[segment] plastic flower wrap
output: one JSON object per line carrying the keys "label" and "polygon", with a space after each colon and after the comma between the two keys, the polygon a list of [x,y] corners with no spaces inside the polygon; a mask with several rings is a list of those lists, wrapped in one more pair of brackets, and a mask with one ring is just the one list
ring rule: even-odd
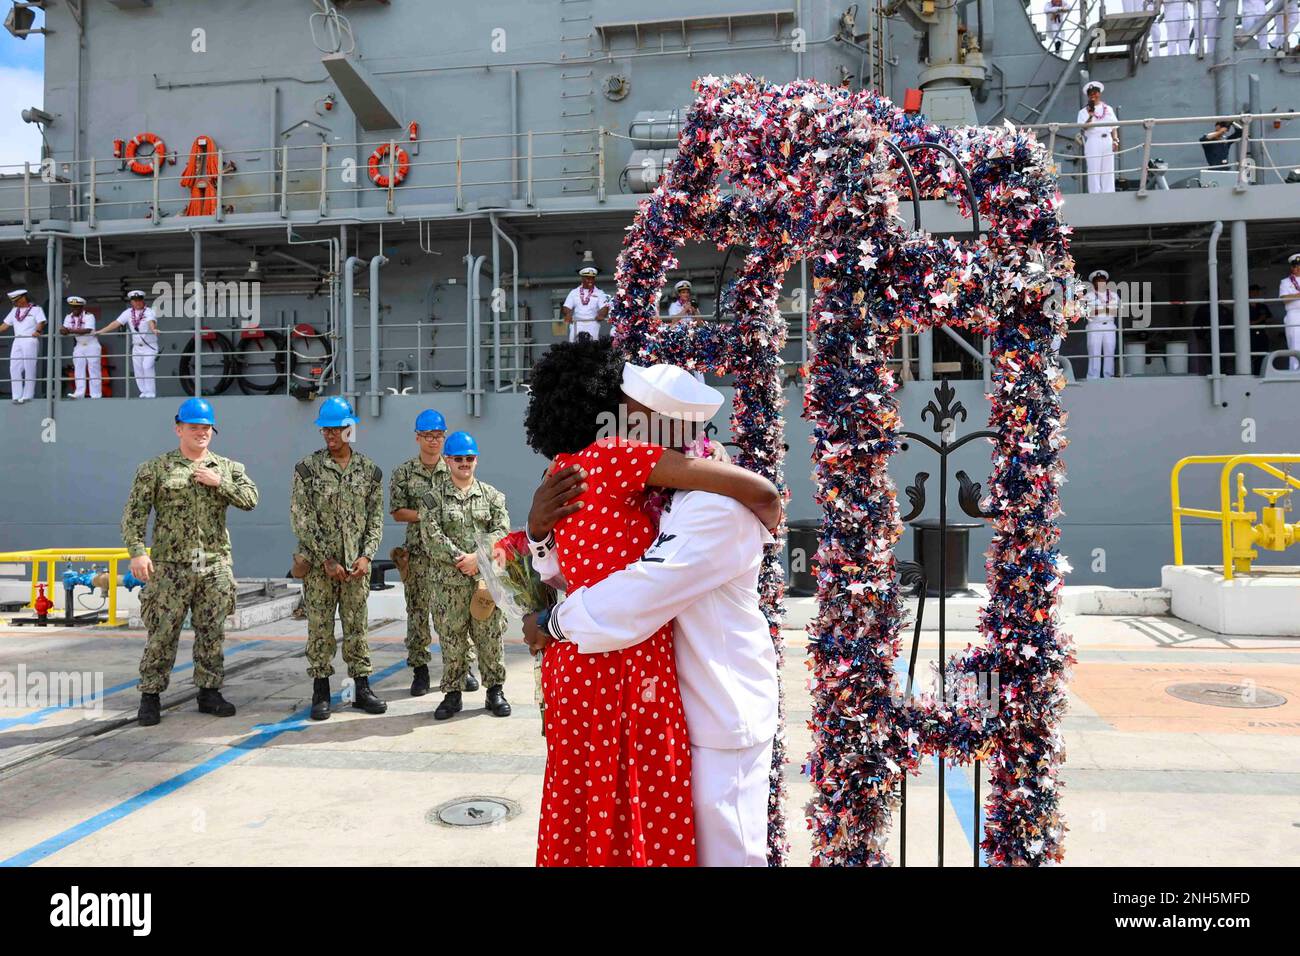
{"label": "plastic flower wrap", "polygon": [[[477,553],[480,576],[497,606],[515,623],[521,623],[525,616],[553,606],[557,603],[556,590],[543,582],[533,566],[526,531],[517,530],[498,540],[482,534],[477,539]],[[535,701],[542,714],[543,732],[545,736],[545,709],[542,691],[541,656],[534,657],[534,685]]]}
{"label": "plastic flower wrap", "polygon": [[557,602],[555,589],[544,583],[534,568],[525,530],[517,530],[499,539],[484,535],[477,538],[477,553],[480,574],[497,606],[514,622],[519,623],[529,614],[554,606]]}

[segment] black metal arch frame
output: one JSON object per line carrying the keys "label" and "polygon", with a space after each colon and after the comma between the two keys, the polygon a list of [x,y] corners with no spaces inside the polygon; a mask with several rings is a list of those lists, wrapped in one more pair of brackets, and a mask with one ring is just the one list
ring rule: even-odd
{"label": "black metal arch frame", "polygon": [[914,218],[914,229],[918,230],[922,229],[922,222],[918,182],[907,154],[918,149],[930,149],[938,151],[948,156],[964,182],[968,204],[971,211],[972,229],[972,237],[978,239],[981,232],[978,203],[970,176],[968,171],[953,151],[942,144],[923,141],[901,147],[890,138],[885,138],[884,143],[893,153],[907,175],[910,187]]}

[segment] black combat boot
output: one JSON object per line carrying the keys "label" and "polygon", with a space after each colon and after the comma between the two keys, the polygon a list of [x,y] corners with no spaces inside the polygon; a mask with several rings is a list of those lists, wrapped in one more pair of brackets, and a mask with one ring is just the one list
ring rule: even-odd
{"label": "black combat boot", "polygon": [[233,716],[236,712],[235,706],[226,700],[217,688],[200,688],[197,699],[198,710],[203,713],[223,717]]}
{"label": "black combat boot", "polygon": [[467,692],[473,692],[479,690],[480,684],[472,669],[468,669],[463,682],[463,690]]}
{"label": "black combat boot", "polygon": [[314,720],[324,720],[329,718],[331,711],[329,678],[315,678],[313,685],[313,696],[310,717]]}
{"label": "black combat boot", "polygon": [[491,685],[487,690],[485,708],[496,717],[509,717],[512,712],[511,706],[503,695],[502,684]]}
{"label": "black combat boot", "polygon": [[414,668],[414,675],[410,690],[411,696],[424,696],[430,691],[430,681],[428,667],[427,665],[420,665]]}
{"label": "black combat boot", "polygon": [[370,714],[381,714],[386,712],[387,704],[375,695],[370,687],[368,677],[363,676],[355,678],[355,688],[352,707],[363,710]]}
{"label": "black combat boot", "polygon": [[460,691],[448,691],[436,709],[434,715],[436,720],[447,720],[462,709],[462,695]]}
{"label": "black combat boot", "polygon": [[154,726],[160,722],[160,698],[158,693],[142,693],[141,700],[137,716],[138,722],[141,726]]}

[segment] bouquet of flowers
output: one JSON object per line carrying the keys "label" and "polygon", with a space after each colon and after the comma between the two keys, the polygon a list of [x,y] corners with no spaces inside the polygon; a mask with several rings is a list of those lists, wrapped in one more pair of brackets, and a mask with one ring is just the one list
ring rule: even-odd
{"label": "bouquet of flowers", "polygon": [[[543,582],[532,564],[532,557],[525,530],[517,530],[499,539],[482,534],[477,539],[478,566],[481,578],[495,603],[509,619],[520,624],[525,616],[554,606],[557,602],[556,590]],[[535,699],[542,714],[543,732],[545,736],[545,710],[542,691],[541,657],[534,659]]]}

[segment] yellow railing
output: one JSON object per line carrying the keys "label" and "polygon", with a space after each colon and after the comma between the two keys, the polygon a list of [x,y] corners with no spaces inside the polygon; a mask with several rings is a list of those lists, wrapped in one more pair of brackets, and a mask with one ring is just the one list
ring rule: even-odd
{"label": "yellow railing", "polygon": [[108,562],[108,582],[105,588],[108,601],[108,618],[101,626],[116,627],[123,623],[117,619],[117,603],[118,561],[130,560],[129,552],[122,547],[98,548],[66,549],[51,548],[20,551],[0,552],[0,562],[19,562],[32,564],[32,581],[28,608],[34,607],[41,575],[41,567],[44,565],[48,600],[57,603],[58,597],[62,592],[62,582],[56,579],[55,566],[59,563],[82,562],[97,563]]}
{"label": "yellow railing", "polygon": [[[1236,572],[1249,573],[1252,559],[1257,556],[1254,545],[1279,551],[1300,539],[1300,522],[1289,525],[1284,520],[1285,506],[1278,507],[1278,500],[1290,496],[1293,490],[1300,489],[1300,480],[1275,466],[1300,463],[1300,454],[1269,454],[1188,456],[1177,462],[1172,471],[1170,481],[1174,554],[1174,564],[1183,565],[1182,516],[1220,521],[1224,578],[1231,580]],[[1214,464],[1222,466],[1219,478],[1220,508],[1216,510],[1182,507],[1180,491],[1180,475],[1185,466],[1193,464]],[[1230,480],[1234,470],[1242,466],[1252,466],[1283,482],[1283,487],[1254,489],[1253,493],[1259,494],[1270,503],[1262,509],[1263,521],[1255,526],[1257,513],[1245,509],[1246,486],[1244,473],[1237,475],[1235,504],[1230,494]]]}

